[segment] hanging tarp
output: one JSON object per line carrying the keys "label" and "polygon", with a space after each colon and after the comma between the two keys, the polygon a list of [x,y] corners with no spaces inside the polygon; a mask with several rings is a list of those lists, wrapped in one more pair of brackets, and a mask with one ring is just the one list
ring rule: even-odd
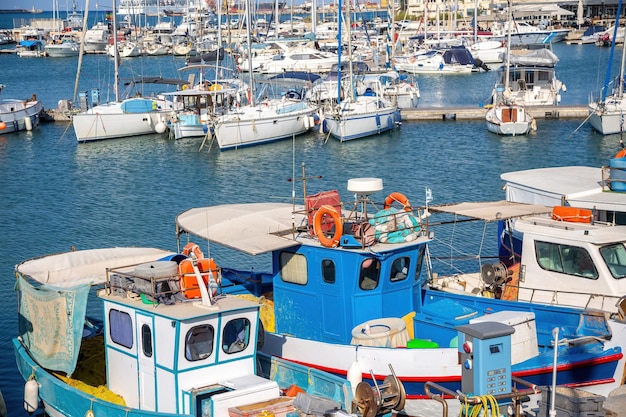
{"label": "hanging tarp", "polygon": [[22,342],[33,357],[43,368],[65,372],[69,377],[74,372],[78,357],[83,331],[87,302],[90,286],[86,284],[71,288],[63,288],[48,286],[34,287],[19,275],[15,286],[19,296],[19,317],[18,322],[19,332]]}

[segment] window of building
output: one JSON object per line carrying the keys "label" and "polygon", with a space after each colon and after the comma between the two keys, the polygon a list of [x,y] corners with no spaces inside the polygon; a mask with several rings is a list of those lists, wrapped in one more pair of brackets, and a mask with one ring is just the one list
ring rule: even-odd
{"label": "window of building", "polygon": [[280,253],[279,257],[281,276],[283,281],[302,285],[306,285],[308,281],[307,268],[307,264],[305,256],[303,255],[285,251]]}
{"label": "window of building", "polygon": [[111,340],[115,343],[125,347],[129,349],[133,347],[133,330],[131,317],[128,313],[114,309],[110,309],[109,314],[110,332]]}
{"label": "window of building", "polygon": [[250,341],[250,329],[251,325],[249,320],[246,318],[237,318],[228,322],[224,327],[222,338],[223,342],[222,349],[227,353],[236,353],[245,350]]}
{"label": "window of building", "polygon": [[187,333],[185,337],[185,356],[187,360],[192,361],[202,360],[209,357],[213,353],[214,335],[214,330],[213,326],[206,324],[202,324],[191,328]]}

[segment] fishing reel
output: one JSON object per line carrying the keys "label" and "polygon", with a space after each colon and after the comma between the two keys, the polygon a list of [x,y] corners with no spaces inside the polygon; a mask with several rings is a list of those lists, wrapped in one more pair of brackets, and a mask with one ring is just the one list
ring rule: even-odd
{"label": "fishing reel", "polygon": [[382,384],[377,384],[373,372],[369,371],[374,382],[374,387],[370,386],[367,382],[361,382],[357,385],[352,405],[353,411],[364,417],[374,417],[386,414],[393,410],[398,412],[404,409],[406,398],[406,393],[403,385],[396,376],[391,364],[389,366],[391,374],[386,377]]}

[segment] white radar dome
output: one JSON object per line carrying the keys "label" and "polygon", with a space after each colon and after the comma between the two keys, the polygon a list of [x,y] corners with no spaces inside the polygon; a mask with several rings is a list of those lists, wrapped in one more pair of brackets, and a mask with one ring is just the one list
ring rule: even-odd
{"label": "white radar dome", "polygon": [[355,178],[353,179],[349,179],[347,189],[351,192],[368,195],[376,191],[381,191],[383,188],[383,183],[382,179],[378,178]]}

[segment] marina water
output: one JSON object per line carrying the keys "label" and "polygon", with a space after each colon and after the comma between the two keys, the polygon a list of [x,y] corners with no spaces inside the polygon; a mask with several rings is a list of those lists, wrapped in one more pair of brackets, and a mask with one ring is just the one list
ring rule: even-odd
{"label": "marina water", "polygon": [[[28,258],[66,250],[122,246],[151,246],[174,250],[176,242],[174,219],[178,213],[192,207],[230,202],[291,201],[292,186],[301,198],[303,184],[287,180],[302,177],[301,164],[306,164],[306,176],[322,175],[323,179],[309,179],[306,184],[308,194],[338,187],[343,201],[354,198],[345,190],[349,177],[380,177],[386,190],[371,196],[380,203],[389,192],[402,191],[414,205],[423,205],[426,186],[432,189],[435,205],[460,201],[484,201],[504,198],[500,174],[508,171],[542,167],[572,165],[605,166],[619,149],[620,135],[600,136],[581,120],[539,119],[537,133],[520,137],[500,137],[487,132],[484,120],[468,121],[405,122],[401,128],[391,133],[341,144],[318,133],[310,133],[295,139],[222,153],[216,146],[200,149],[201,139],[174,141],[159,135],[77,144],[71,125],[60,123],[43,124],[38,130],[0,136],[0,289],[4,295],[0,310],[0,367],[3,371],[0,385],[10,416],[25,416],[22,405],[24,383],[17,371],[10,341],[17,333],[17,306],[14,288],[14,264]],[[76,59],[19,58],[14,54],[0,54],[0,65],[5,98],[28,98],[35,93],[47,109],[55,107],[60,99],[72,99],[77,66]],[[589,92],[597,92],[603,83],[609,50],[590,45],[554,45],[554,50],[561,60],[557,65],[557,75],[568,87],[561,104],[586,104]],[[496,71],[462,76],[418,76],[422,97],[419,107],[476,106],[486,103],[497,76]],[[122,63],[122,77],[132,74],[177,76],[184,59],[168,57],[132,58]],[[87,55],[84,60],[79,92],[100,85],[103,90],[112,79],[112,60],[105,56]],[[223,266],[265,266],[267,259],[240,259],[224,248],[210,247],[211,255]]]}

